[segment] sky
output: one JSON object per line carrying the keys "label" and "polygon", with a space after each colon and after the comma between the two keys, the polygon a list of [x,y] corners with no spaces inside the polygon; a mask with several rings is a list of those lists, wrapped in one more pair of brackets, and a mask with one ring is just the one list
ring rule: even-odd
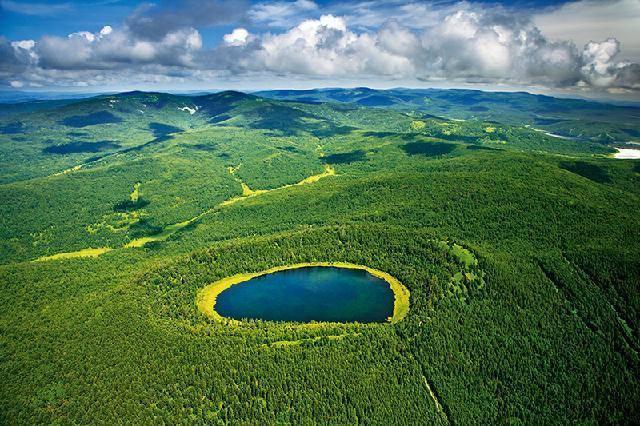
{"label": "sky", "polygon": [[100,91],[149,90],[185,91],[189,90],[336,87],[458,87],[497,90],[525,90],[529,92],[640,100],[640,0],[556,0],[472,1],[362,0],[349,2],[328,0],[192,0],[147,2],[124,0],[0,0],[0,88],[26,90]]}

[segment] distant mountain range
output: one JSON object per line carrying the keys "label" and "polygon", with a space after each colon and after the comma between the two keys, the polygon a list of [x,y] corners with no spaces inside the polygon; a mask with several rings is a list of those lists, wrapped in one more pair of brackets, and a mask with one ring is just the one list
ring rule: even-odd
{"label": "distant mountain range", "polygon": [[[98,95],[92,98],[98,101],[108,99],[138,99],[141,106],[145,101],[145,96],[152,96],[164,105],[168,102],[177,108],[189,104],[189,108],[200,106],[217,116],[222,114],[226,104],[244,98],[257,97],[289,102],[308,104],[328,103],[380,109],[387,109],[454,120],[472,120],[509,125],[524,125],[560,136],[604,143],[624,143],[640,140],[640,105],[616,105],[585,100],[557,98],[520,92],[485,92],[476,90],[442,89],[399,89],[379,90],[361,87],[357,88],[335,88],[304,90],[274,90],[254,92],[250,95],[232,91],[209,93],[172,94],[134,91],[117,94]],[[46,109],[73,103],[92,95],[82,94],[64,94],[57,92],[44,92],[36,94],[29,92],[0,92],[0,116],[14,113]],[[30,100],[29,96],[45,98],[36,101]],[[12,99],[19,104],[7,104]],[[134,112],[138,107],[130,109]]]}

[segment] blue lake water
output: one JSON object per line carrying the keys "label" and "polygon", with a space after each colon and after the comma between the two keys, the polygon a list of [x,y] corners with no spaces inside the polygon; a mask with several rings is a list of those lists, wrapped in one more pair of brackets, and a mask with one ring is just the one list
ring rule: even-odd
{"label": "blue lake water", "polygon": [[351,322],[384,322],[393,315],[394,295],[387,282],[362,270],[333,267],[306,267],[267,274],[232,286],[217,296],[215,310],[224,317],[236,319],[260,319],[265,320],[307,322],[312,321]]}

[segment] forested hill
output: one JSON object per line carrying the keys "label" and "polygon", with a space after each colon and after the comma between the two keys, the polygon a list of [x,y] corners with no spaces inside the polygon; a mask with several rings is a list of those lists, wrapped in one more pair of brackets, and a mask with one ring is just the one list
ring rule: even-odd
{"label": "forested hill", "polygon": [[[156,143],[159,135],[213,127],[225,127],[253,129],[281,136],[304,135],[321,138],[336,136],[356,136],[360,130],[368,137],[409,138],[416,136],[506,149],[579,155],[608,154],[615,152],[613,148],[638,139],[640,128],[636,119],[639,108],[607,106],[583,101],[563,100],[531,95],[458,91],[407,90],[377,91],[370,89],[328,89],[315,91],[287,91],[265,92],[261,95],[285,97],[296,101],[274,99],[231,91],[194,96],[144,92],[132,92],[82,99],[27,102],[0,106],[0,138],[15,142],[2,144],[0,148],[9,154],[0,157],[0,164],[5,170],[0,182],[7,182],[51,174],[114,154],[131,152]],[[36,162],[38,167],[20,167],[21,161]],[[377,108],[371,108],[377,98]]]}
{"label": "forested hill", "polygon": [[576,99],[565,99],[542,95],[535,95],[523,92],[487,92],[476,90],[450,89],[399,89],[379,90],[367,88],[337,89],[289,90],[275,90],[256,92],[261,96],[270,98],[314,103],[319,102],[332,102],[351,103],[368,107],[389,108],[404,110],[414,110],[455,119],[473,119],[497,122],[503,124],[528,124],[567,137],[573,137],[603,142],[623,142],[640,139],[640,104],[620,105]]}

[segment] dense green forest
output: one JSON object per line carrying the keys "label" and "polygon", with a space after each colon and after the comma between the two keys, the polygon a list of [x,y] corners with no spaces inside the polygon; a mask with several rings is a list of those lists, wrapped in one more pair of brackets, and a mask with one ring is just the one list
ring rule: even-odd
{"label": "dense green forest", "polygon": [[[525,95],[459,91],[335,90],[247,94],[231,92],[192,96],[136,92],[0,108],[0,379],[0,423],[196,423],[200,424],[309,423],[355,424],[638,423],[640,414],[640,160],[614,159],[615,148],[639,139],[638,109]],[[410,313],[399,323],[300,323],[251,320],[234,325],[209,320],[196,309],[196,294],[205,285],[227,276],[305,262],[349,262],[385,271],[399,279],[410,291]]]}

